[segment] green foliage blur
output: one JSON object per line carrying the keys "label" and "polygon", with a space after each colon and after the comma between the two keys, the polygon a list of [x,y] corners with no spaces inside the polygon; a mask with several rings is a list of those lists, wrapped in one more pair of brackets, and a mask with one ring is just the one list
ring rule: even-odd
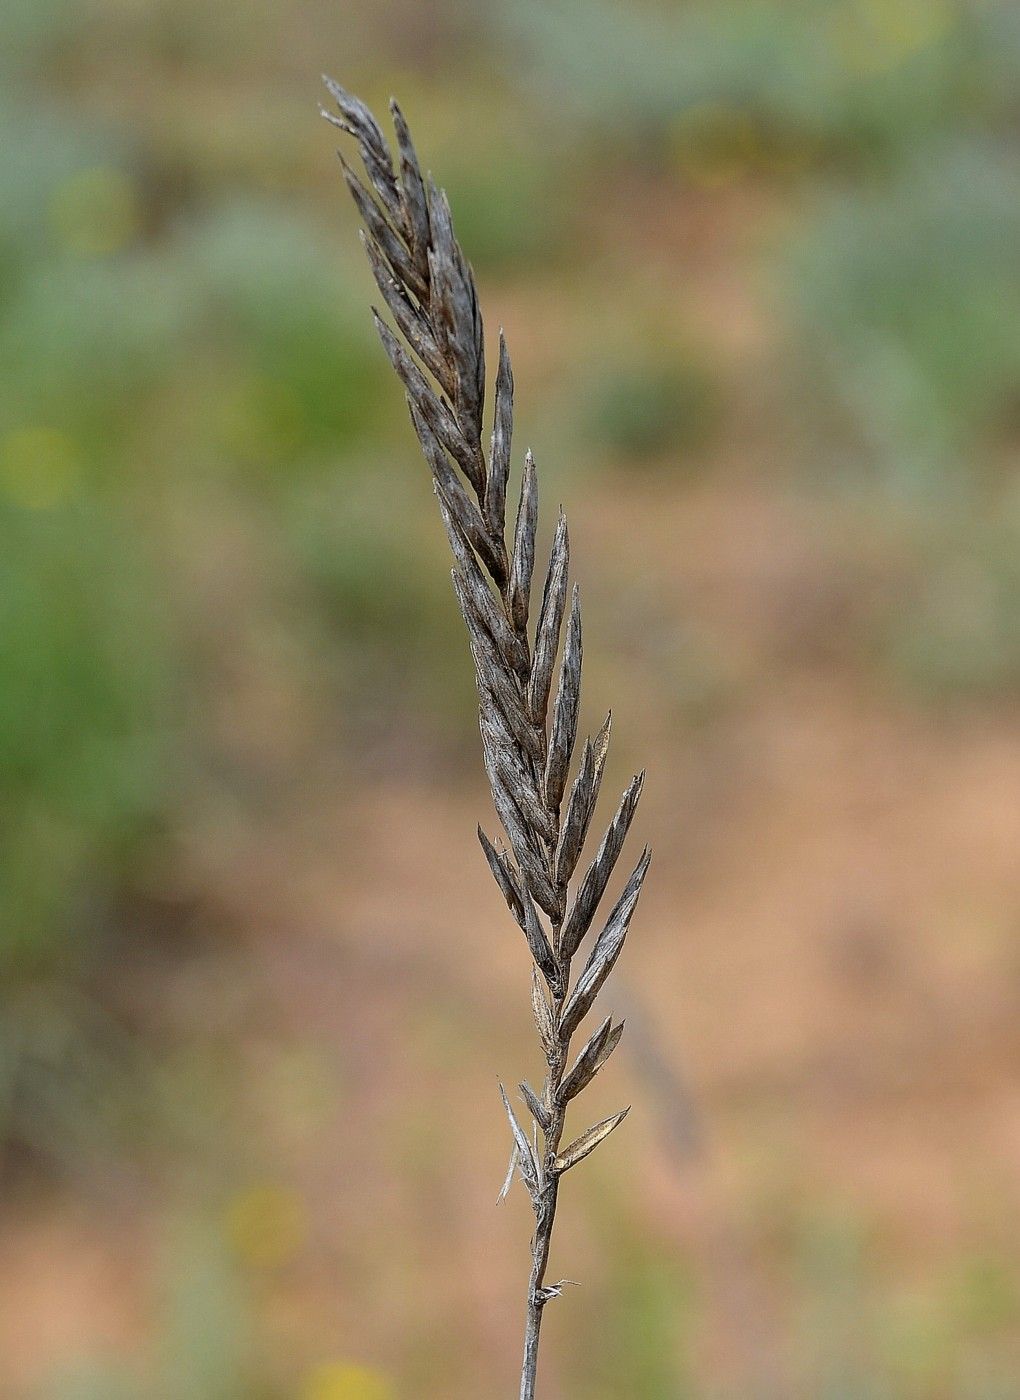
{"label": "green foliage blur", "polygon": [[[325,130],[316,122],[318,67],[330,67],[378,106],[398,90],[428,164],[445,184],[487,308],[516,334],[523,429],[545,445],[551,486],[585,481],[612,506],[632,487],[653,503],[753,473],[778,493],[800,493],[850,533],[883,585],[854,595],[837,647],[826,617],[763,666],[833,654],[878,695],[927,713],[1015,703],[1020,690],[1020,501],[1015,464],[1020,425],[1020,13],[1010,0],[494,0],[414,6],[201,5],[197,0],[9,0],[0,10],[0,958],[0,1139],[72,1176],[103,1133],[128,1135],[152,1084],[120,1081],[124,1034],[146,1040],[145,1016],[123,1018],[111,989],[127,951],[180,943],[216,909],[215,859],[195,855],[217,813],[257,823],[319,781],[366,783],[427,751],[454,767],[473,719],[470,678],[426,481],[366,308],[373,297]],[[934,1380],[925,1328],[961,1337],[1014,1322],[1016,1282],[964,1260],[957,1294],[872,1324],[868,1358],[808,1358],[810,1394],[821,1396],[1005,1396],[973,1371],[962,1340]],[[591,1340],[586,1394],[661,1400],[696,1393],[681,1325],[698,1303],[651,1246],[624,1250],[605,1335]],[[193,1278],[167,1305],[167,1345],[188,1362],[165,1395],[252,1395],[244,1307],[220,1258],[196,1246]],[[805,1330],[829,1340],[846,1291],[862,1287],[851,1241],[809,1240],[801,1291],[830,1312]],[[727,685],[683,681],[667,627],[641,642],[668,713],[684,715],[684,691],[732,695],[724,640],[703,647]],[[65,1400],[139,1393],[117,1364],[59,1380]],[[641,545],[626,537],[606,587],[622,638]],[[89,1084],[88,1113],[68,1108]],[[203,1327],[204,1298],[223,1327]]]}

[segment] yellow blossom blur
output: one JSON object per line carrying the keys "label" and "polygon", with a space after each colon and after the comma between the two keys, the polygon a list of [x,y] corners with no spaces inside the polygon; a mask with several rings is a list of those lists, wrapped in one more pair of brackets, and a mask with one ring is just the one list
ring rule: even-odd
{"label": "yellow blossom blur", "polygon": [[82,257],[104,256],[120,251],[133,240],[138,231],[140,220],[139,201],[134,182],[122,171],[110,165],[80,170],[59,185],[53,196],[50,207],[51,224],[58,243],[67,251]]}
{"label": "yellow blossom blur", "polygon": [[838,54],[848,72],[865,76],[896,67],[917,52],[941,39],[953,24],[954,14],[948,0],[855,0],[851,4],[834,12],[831,19],[833,40]]}
{"label": "yellow blossom blur", "polygon": [[307,1219],[304,1205],[297,1193],[285,1187],[273,1184],[259,1184],[251,1187],[236,1196],[229,1204],[226,1217],[226,1233],[230,1244],[242,1262],[253,1268],[272,1269],[284,1265],[299,1251],[307,1235]]}
{"label": "yellow blossom blur", "polygon": [[390,1384],[380,1372],[361,1365],[341,1363],[323,1363],[311,1372],[300,1392],[300,1400],[393,1400],[394,1392]]}

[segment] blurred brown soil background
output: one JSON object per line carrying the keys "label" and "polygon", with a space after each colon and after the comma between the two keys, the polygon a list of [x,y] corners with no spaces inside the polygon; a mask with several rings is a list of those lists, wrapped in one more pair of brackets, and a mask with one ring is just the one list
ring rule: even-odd
{"label": "blurred brown soil background", "polygon": [[[549,1314],[548,1400],[1003,1400],[1020,1394],[1020,798],[1017,449],[1015,273],[999,255],[1020,223],[1020,196],[995,163],[1015,151],[1017,28],[995,4],[914,4],[662,5],[412,9],[243,13],[103,0],[85,30],[57,4],[14,16],[1,96],[20,121],[44,96],[61,114],[45,153],[10,170],[0,354],[25,377],[0,397],[0,518],[9,562],[4,917],[0,1106],[0,1394],[13,1400],[470,1400],[511,1392],[518,1362],[530,1214],[520,1194],[495,1207],[508,1151],[496,1086],[537,1072],[524,946],[490,886],[473,825],[491,826],[474,722],[472,682],[426,474],[368,323],[369,281],[314,102],[323,64],[376,103],[396,89],[474,258],[490,337],[505,325],[518,387],[517,457],[535,447],[547,526],[562,499],[586,609],[584,724],[615,711],[607,794],[648,767],[638,833],[656,860],[610,999],[629,1019],[623,1048],[587,1111],[635,1110],[565,1200],[553,1271],[582,1281]],[[584,30],[601,87],[589,92],[564,38]],[[513,54],[523,76],[489,81],[494,56]],[[931,169],[957,190],[953,221]]]}

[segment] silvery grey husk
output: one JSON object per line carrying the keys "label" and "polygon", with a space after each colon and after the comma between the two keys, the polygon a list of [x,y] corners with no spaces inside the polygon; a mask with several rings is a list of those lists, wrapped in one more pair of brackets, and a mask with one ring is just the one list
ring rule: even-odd
{"label": "silvery grey husk", "polygon": [[540,1094],[525,1082],[518,1087],[533,1124],[529,1133],[500,1086],[513,1140],[505,1193],[516,1173],[530,1196],[536,1219],[527,1303],[520,1400],[534,1400],[542,1313],[567,1282],[545,1283],[561,1179],[620,1125],[626,1108],[563,1143],[567,1105],[590,1083],[618,1045],[624,1028],[607,1015],[571,1060],[571,1042],[620,955],[651,858],[647,847],[589,948],[581,972],[572,976],[572,965],[592,927],[636,810],[645,775],[633,778],[580,881],[572,883],[596,808],[609,743],[610,718],[583,745],[572,783],[569,775],[577,736],[582,653],[579,589],[568,582],[569,543],[566,519],[560,512],[535,622],[530,628],[539,478],[530,450],[524,455],[517,512],[509,548],[506,536],[506,503],[511,474],[513,378],[506,342],[500,334],[489,451],[482,446],[486,383],[483,327],[473,274],[455,236],[447,197],[421,171],[408,128],[396,101],[390,103],[396,138],[396,161],[376,119],[362,101],[325,79],[339,112],[322,115],[357,142],[369,187],[341,160],[345,179],[365,225],[362,237],[376,283],[400,336],[374,311],[377,330],[406,394],[414,429],[429,467],[455,564],[451,575],[475,664],[484,762],[506,844],[477,831],[486,861],[532,954],[532,1010],[548,1068]]}

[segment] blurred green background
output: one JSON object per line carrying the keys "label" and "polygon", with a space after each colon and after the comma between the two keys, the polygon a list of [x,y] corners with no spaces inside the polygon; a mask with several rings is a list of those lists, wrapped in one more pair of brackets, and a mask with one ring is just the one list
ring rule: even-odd
{"label": "blurred green background", "polygon": [[548,1327],[548,1399],[998,1400],[1020,1395],[1020,1113],[1016,1074],[1020,1009],[1020,478],[1020,10],[1009,0],[504,0],[239,6],[177,0],[7,0],[0,20],[0,1393],[15,1400],[444,1400],[513,1393],[529,1225],[523,1202],[493,1210],[505,1150],[494,1084],[531,1063],[524,961],[479,868],[471,824],[488,811],[476,749],[471,678],[426,475],[367,311],[374,293],[318,103],[323,68],[382,110],[397,92],[475,268],[490,335],[506,325],[518,386],[517,456],[534,445],[549,511],[565,501],[588,605],[587,724],[617,713],[614,782],[644,763],[652,774],[641,834],[657,847],[656,878],[619,992],[636,1032],[621,1086],[640,1110],[567,1203],[560,1271],[583,1278]]}

